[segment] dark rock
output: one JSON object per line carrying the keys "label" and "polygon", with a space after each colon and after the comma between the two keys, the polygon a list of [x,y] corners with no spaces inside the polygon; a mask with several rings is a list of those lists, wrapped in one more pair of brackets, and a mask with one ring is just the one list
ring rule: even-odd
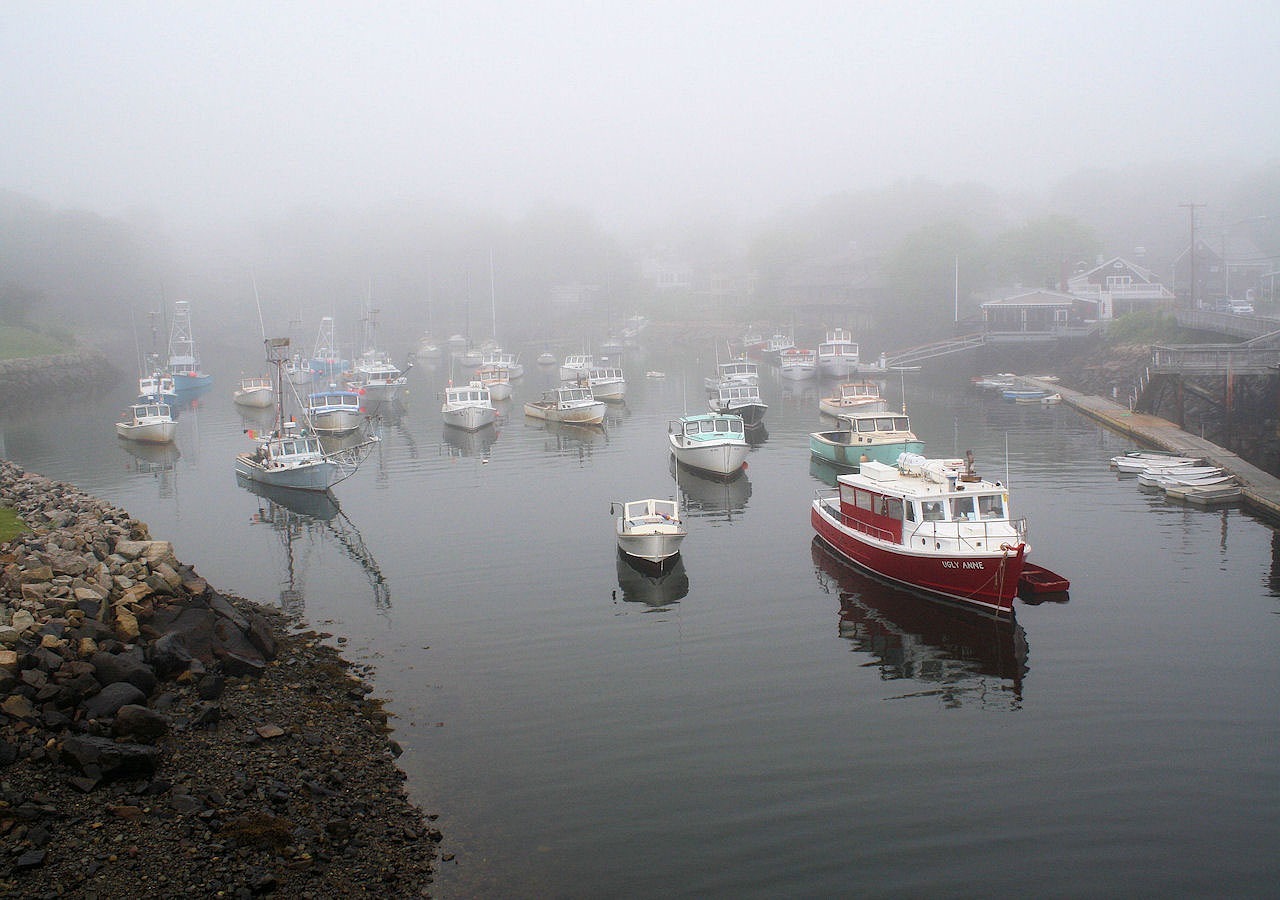
{"label": "dark rock", "polygon": [[169,719],[160,713],[139,705],[130,704],[120,707],[116,713],[112,731],[116,736],[131,739],[143,743],[153,743],[169,731],[170,724]]}
{"label": "dark rock", "polygon": [[67,783],[83,793],[89,793],[95,789],[102,780],[97,777],[73,776],[67,779]]}
{"label": "dark rock", "polygon": [[84,702],[83,707],[86,717],[97,719],[111,717],[122,707],[128,704],[140,704],[145,702],[146,694],[131,683],[122,681],[106,685],[98,694]]}
{"label": "dark rock", "polygon": [[33,849],[19,856],[14,863],[14,869],[21,870],[31,869],[43,865],[47,856],[47,852],[43,849]]}
{"label": "dark rock", "polygon": [[121,743],[107,738],[91,736],[74,736],[64,741],[62,747],[63,761],[90,776],[99,775],[106,780],[114,780],[122,778],[150,776],[154,773],[159,760],[159,751],[156,747],[133,743]]}
{"label": "dark rock", "polygon": [[157,679],[155,672],[146,663],[129,656],[98,652],[89,659],[95,669],[95,675],[99,682],[105,686],[122,682],[132,684],[148,696],[155,690]]}
{"label": "dark rock", "polygon": [[225,688],[225,679],[222,675],[208,674],[201,678],[197,684],[197,694],[204,700],[216,700],[221,697]]}

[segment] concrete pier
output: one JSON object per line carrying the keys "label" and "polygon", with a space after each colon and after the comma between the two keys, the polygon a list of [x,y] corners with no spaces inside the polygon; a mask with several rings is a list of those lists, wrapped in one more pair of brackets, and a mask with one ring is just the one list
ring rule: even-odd
{"label": "concrete pier", "polygon": [[1205,459],[1207,464],[1217,466],[1236,476],[1242,490],[1242,503],[1251,511],[1276,522],[1280,522],[1280,480],[1228,450],[1202,437],[1192,434],[1157,416],[1133,412],[1109,399],[1075,392],[1056,383],[1024,377],[1026,383],[1061,395],[1063,401],[1109,428],[1152,447]]}

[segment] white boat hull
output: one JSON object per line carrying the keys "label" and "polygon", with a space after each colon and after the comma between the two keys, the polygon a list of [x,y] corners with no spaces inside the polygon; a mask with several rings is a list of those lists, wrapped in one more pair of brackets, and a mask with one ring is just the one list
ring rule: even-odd
{"label": "white boat hull", "polygon": [[274,486],[313,491],[325,491],[334,484],[340,467],[325,458],[296,465],[275,468],[261,464],[248,453],[240,453],[234,460],[234,469],[237,474],[259,483]]}
{"label": "white boat hull", "polygon": [[721,476],[732,475],[741,469],[750,450],[749,446],[745,441],[704,444],[685,445],[679,442],[679,435],[671,434],[669,438],[672,453],[680,464],[702,471]]}
{"label": "white boat hull", "polygon": [[449,426],[469,431],[475,431],[495,422],[497,415],[496,410],[490,407],[469,406],[459,408],[442,410],[442,417],[445,424]]}
{"label": "white boat hull", "polygon": [[784,379],[793,380],[806,380],[814,377],[816,373],[816,365],[812,364],[790,364],[780,366],[780,374]]}
{"label": "white boat hull", "polygon": [[629,557],[654,565],[660,565],[673,557],[679,552],[685,533],[672,531],[661,533],[642,533],[634,532],[617,534],[618,547]]}
{"label": "white boat hull", "polygon": [[142,443],[152,443],[157,444],[172,443],[176,435],[177,424],[174,420],[163,422],[151,422],[138,424],[124,423],[116,423],[116,432],[118,436],[124,439]]}
{"label": "white boat hull", "polygon": [[626,389],[626,385],[625,381],[598,383],[593,381],[591,384],[592,392],[596,399],[606,401],[619,402],[625,400]]}
{"label": "white boat hull", "polygon": [[499,401],[507,400],[511,398],[513,392],[513,388],[509,381],[504,382],[485,382],[485,386],[489,389],[491,399]]}
{"label": "white boat hull", "polygon": [[270,388],[244,391],[237,390],[233,396],[234,402],[238,405],[250,408],[267,408],[273,406],[275,401],[274,390]]}
{"label": "white boat hull", "polygon": [[359,428],[363,420],[361,412],[343,409],[339,410],[312,413],[312,428],[317,433],[332,436],[338,436],[348,434]]}
{"label": "white boat hull", "polygon": [[533,402],[526,403],[524,409],[526,416],[547,421],[583,425],[602,425],[607,410],[603,402],[597,401],[587,405],[563,409],[556,406]]}

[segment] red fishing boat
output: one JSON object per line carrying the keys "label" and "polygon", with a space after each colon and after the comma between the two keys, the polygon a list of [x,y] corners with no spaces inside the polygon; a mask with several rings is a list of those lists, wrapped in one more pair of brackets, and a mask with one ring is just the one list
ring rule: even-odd
{"label": "red fishing boat", "polygon": [[931,459],[904,453],[896,466],[872,461],[863,463],[858,473],[838,476],[836,494],[824,490],[812,503],[811,522],[818,536],[840,556],[882,578],[1001,617],[1010,617],[1028,552],[1026,519],[1012,517],[1007,487],[1000,482],[984,480],[974,470],[972,453],[964,459]]}

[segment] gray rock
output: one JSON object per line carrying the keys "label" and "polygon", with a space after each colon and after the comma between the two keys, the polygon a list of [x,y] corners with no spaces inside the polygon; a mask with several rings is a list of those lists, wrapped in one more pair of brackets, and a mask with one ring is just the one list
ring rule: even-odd
{"label": "gray rock", "polygon": [[87,718],[98,719],[114,716],[124,705],[145,703],[146,695],[135,686],[127,682],[117,682],[105,686],[98,694],[84,702],[83,707]]}
{"label": "gray rock", "polygon": [[158,681],[154,670],[145,663],[129,656],[100,652],[94,653],[89,660],[94,667],[97,680],[105,686],[121,682],[130,683],[148,696],[155,690]]}
{"label": "gray rock", "polygon": [[154,774],[159,760],[159,751],[156,747],[141,744],[115,741],[109,738],[90,736],[73,736],[64,741],[62,747],[62,758],[65,763],[90,777],[100,777],[106,780],[134,777],[149,777]]}
{"label": "gray rock", "polygon": [[144,706],[128,704],[118,708],[112,728],[113,734],[142,743],[151,744],[168,732],[170,725],[169,718]]}

